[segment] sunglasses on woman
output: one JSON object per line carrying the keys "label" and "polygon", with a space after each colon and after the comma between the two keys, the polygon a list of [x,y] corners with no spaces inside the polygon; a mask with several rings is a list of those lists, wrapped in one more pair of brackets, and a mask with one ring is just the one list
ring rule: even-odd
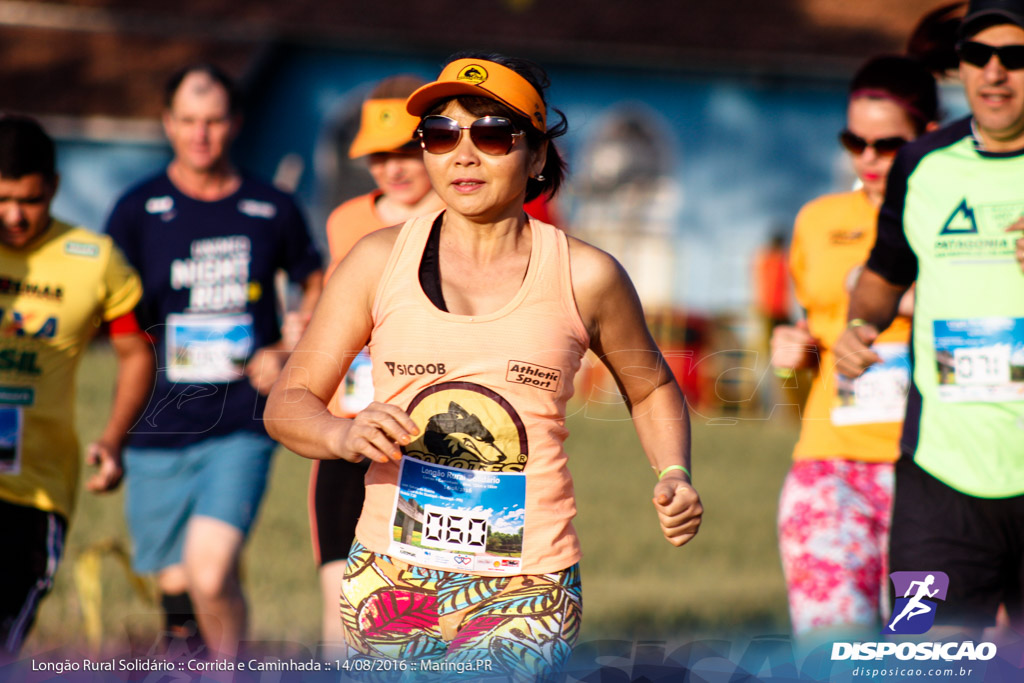
{"label": "sunglasses on woman", "polygon": [[869,141],[847,130],[843,130],[839,136],[839,140],[843,147],[853,155],[859,156],[869,147],[873,148],[878,156],[893,156],[904,145],[909,141],[905,138],[896,136]]}
{"label": "sunglasses on woman", "polygon": [[454,150],[460,142],[463,130],[467,130],[474,145],[483,153],[494,156],[508,155],[517,139],[525,133],[518,131],[510,119],[496,116],[487,116],[476,120],[469,126],[460,126],[457,121],[446,116],[431,115],[423,118],[417,133],[422,149],[431,154],[443,154]]}
{"label": "sunglasses on woman", "polygon": [[961,60],[976,67],[985,67],[989,62],[993,55],[997,56],[1004,68],[1008,70],[1015,70],[1024,68],[1024,45],[1017,44],[1000,46],[995,46],[973,41],[962,41],[956,45],[956,52]]}

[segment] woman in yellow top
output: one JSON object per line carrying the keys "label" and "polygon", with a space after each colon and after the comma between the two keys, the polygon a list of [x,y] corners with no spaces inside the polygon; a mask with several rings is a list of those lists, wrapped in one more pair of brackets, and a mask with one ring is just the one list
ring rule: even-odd
{"label": "woman in yellow top", "polygon": [[[420,119],[406,113],[405,99],[426,81],[414,76],[399,75],[382,80],[371,92],[362,106],[360,127],[349,149],[350,159],[365,158],[369,172],[377,186],[376,190],[344,202],[329,215],[326,228],[331,260],[328,277],[356,243],[367,234],[386,227],[403,223],[410,218],[439,210],[443,205],[433,190],[423,162],[423,151],[413,137]],[[343,639],[337,615],[337,597],[363,500],[363,480],[367,464],[338,460],[312,463],[309,493],[309,513],[315,559],[318,565],[323,603],[322,629],[325,657],[330,658]],[[352,417],[372,401],[373,393],[369,357],[362,351],[353,361],[345,375],[343,389],[337,393],[339,415]]]}
{"label": "woman in yellow top", "polygon": [[[265,420],[271,432],[296,452],[315,459],[371,460],[364,503],[341,592],[341,621],[348,645],[365,656],[471,665],[483,675],[534,679],[554,674],[568,658],[581,626],[580,547],[571,522],[576,510],[565,450],[565,409],[582,356],[589,347],[603,358],[621,386],[645,452],[659,475],[652,497],[665,537],[680,546],[696,534],[703,508],[689,478],[689,428],[685,401],[647,330],[637,295],[622,268],[608,255],[524,214],[524,201],[558,190],[565,168],[552,141],[566,125],[548,126],[544,71],[529,61],[472,53],[452,60],[437,79],[411,95],[406,110],[420,118],[419,135],[432,184],[446,209],[366,236],[338,267],[270,402]],[[368,342],[376,400],[351,420],[328,407],[350,356]]]}
{"label": "woman in yellow top", "polygon": [[802,209],[796,220],[789,262],[798,299],[807,317],[795,326],[778,326],[772,336],[772,363],[782,374],[801,368],[814,368],[814,382],[802,416],[802,430],[780,500],[778,530],[793,629],[804,641],[872,627],[879,621],[880,596],[886,588],[888,532],[894,468],[909,381],[907,347],[912,299],[907,297],[900,316],[873,348],[887,360],[872,374],[854,381],[836,375],[832,346],[845,327],[849,291],[873,244],[888,171],[900,146],[937,126],[938,103],[935,79],[921,64],[907,57],[888,56],[869,60],[851,82],[846,127],[840,135],[861,184],[859,190],[817,198]]}

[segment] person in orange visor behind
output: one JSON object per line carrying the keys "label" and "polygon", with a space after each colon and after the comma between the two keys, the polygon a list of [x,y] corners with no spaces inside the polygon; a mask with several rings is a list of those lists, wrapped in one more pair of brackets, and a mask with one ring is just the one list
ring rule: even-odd
{"label": "person in orange visor behind", "polygon": [[[414,76],[398,75],[383,80],[374,88],[362,106],[360,127],[350,147],[349,158],[365,158],[377,189],[344,202],[329,215],[326,229],[330,253],[329,277],[337,265],[361,238],[372,232],[442,208],[443,204],[433,191],[423,163],[423,151],[413,136],[421,120],[406,112],[406,97],[426,82]],[[323,601],[323,656],[328,658],[343,641],[337,598],[364,496],[363,478],[369,462],[354,463],[344,460],[314,461],[311,472],[309,509],[315,558],[318,563]],[[344,379],[345,389],[340,408],[345,415],[352,417],[373,400],[373,387],[370,375],[370,360],[364,349],[353,362]]]}

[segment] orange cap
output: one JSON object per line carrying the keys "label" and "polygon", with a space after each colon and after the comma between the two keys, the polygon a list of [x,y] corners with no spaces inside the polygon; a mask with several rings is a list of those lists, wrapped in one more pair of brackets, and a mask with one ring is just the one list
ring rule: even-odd
{"label": "orange cap", "polygon": [[395,151],[413,141],[413,136],[420,122],[418,118],[407,113],[404,99],[367,99],[362,106],[360,128],[349,149],[349,158],[355,158],[374,153]]}
{"label": "orange cap", "polygon": [[406,103],[407,112],[415,116],[421,116],[433,104],[439,100],[462,95],[486,97],[501,102],[529,119],[535,128],[546,133],[546,109],[540,94],[525,78],[511,69],[491,61],[479,59],[460,59],[452,62],[445,67],[436,81],[421,87],[411,94]]}

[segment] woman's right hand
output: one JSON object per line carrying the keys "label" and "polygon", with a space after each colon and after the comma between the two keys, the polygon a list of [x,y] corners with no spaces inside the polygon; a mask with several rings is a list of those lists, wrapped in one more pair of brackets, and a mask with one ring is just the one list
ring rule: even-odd
{"label": "woman's right hand", "polygon": [[770,342],[771,363],[774,368],[793,370],[802,368],[807,366],[810,353],[816,349],[816,340],[809,332],[806,321],[800,320],[794,325],[778,325],[773,330]]}
{"label": "woman's right hand", "polygon": [[416,425],[406,412],[395,406],[386,403],[372,402],[352,419],[347,430],[342,434],[339,452],[341,458],[354,462],[359,462],[366,458],[381,463],[400,460],[402,456],[400,447],[408,445],[419,432]]}

